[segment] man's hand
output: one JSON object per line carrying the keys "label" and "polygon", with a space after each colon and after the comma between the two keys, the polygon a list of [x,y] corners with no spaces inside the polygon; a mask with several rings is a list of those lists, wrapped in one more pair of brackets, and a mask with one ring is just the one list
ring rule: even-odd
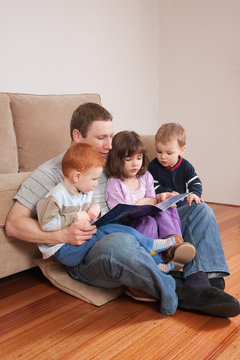
{"label": "man's hand", "polygon": [[85,221],[76,221],[66,228],[61,230],[62,234],[62,242],[64,243],[68,243],[74,245],[81,245],[92,237],[97,231],[97,229],[95,225],[90,225],[89,222]]}
{"label": "man's hand", "polygon": [[189,206],[191,206],[192,202],[195,201],[197,205],[198,204],[202,202],[205,202],[195,194],[192,194],[188,196],[187,199]]}

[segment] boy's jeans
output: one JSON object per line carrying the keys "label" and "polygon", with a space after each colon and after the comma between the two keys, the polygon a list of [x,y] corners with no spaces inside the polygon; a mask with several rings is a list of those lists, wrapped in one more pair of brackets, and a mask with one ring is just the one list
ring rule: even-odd
{"label": "boy's jeans", "polygon": [[[69,266],[76,266],[80,264],[92,246],[98,241],[102,238],[109,234],[121,233],[133,236],[148,253],[152,253],[152,256],[156,264],[160,264],[164,262],[158,254],[175,244],[175,239],[173,238],[155,240],[144,235],[138,232],[137,230],[130,227],[119,224],[109,223],[98,228],[97,233],[93,235],[91,239],[88,240],[81,245],[73,245],[66,243],[55,253],[55,257],[63,264]],[[162,270],[168,272],[174,268],[174,265],[167,266],[163,265]],[[120,246],[121,249],[121,243]]]}
{"label": "boy's jeans", "polygon": [[[169,315],[173,314],[177,307],[177,297],[175,291],[175,281],[171,276],[160,271],[152,258],[132,235],[116,233],[105,236],[92,247],[80,265],[73,267],[67,267],[67,271],[73,278],[90,285],[106,288],[113,288],[123,285],[142,290],[154,297],[160,300],[160,310],[162,314]],[[225,259],[215,217],[212,211],[205,203],[182,206],[178,210],[182,225],[182,232],[184,240],[193,244],[196,248],[197,253],[194,259],[184,267],[184,277],[199,271],[218,273],[213,276],[225,276],[229,275],[229,271]]]}

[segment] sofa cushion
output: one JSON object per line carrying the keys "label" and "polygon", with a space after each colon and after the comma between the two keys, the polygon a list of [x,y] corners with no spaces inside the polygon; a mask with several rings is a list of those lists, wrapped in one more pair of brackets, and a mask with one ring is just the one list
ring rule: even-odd
{"label": "sofa cushion", "polygon": [[9,94],[11,101],[11,107],[14,125],[16,134],[18,150],[20,171],[32,171],[42,163],[62,152],[70,146],[71,141],[69,127],[70,122],[73,111],[81,104],[87,102],[92,102],[101,103],[100,96],[96,94],[52,95]]}
{"label": "sofa cushion", "polygon": [[22,173],[0,174],[0,197],[1,201],[0,214],[0,227],[4,227],[5,225],[6,218],[10,209],[14,203],[13,198],[18,190],[22,183],[30,173],[31,172],[26,172]]}
{"label": "sofa cushion", "polygon": [[120,296],[124,291],[124,287],[119,287],[114,289],[96,288],[98,287],[89,286],[85,284],[71,278],[68,274],[63,265],[58,262],[54,258],[50,258],[44,261],[42,258],[37,258],[33,261],[38,265],[45,276],[52,284],[60,289],[65,292],[80,299],[97,306],[100,306]]}
{"label": "sofa cushion", "polygon": [[2,278],[31,268],[37,265],[33,261],[34,258],[40,256],[40,251],[39,251],[36,243],[32,243],[23,241],[13,238],[7,236],[4,228],[0,227],[0,278]]}
{"label": "sofa cushion", "polygon": [[154,158],[156,157],[155,138],[155,136],[153,135],[141,135],[141,138],[147,150],[147,155],[150,161]]}
{"label": "sofa cushion", "polygon": [[16,138],[13,126],[13,123],[10,106],[10,99],[8,95],[0,92],[0,152],[1,156],[0,167],[0,174],[13,173],[18,171],[18,162],[17,149]]}

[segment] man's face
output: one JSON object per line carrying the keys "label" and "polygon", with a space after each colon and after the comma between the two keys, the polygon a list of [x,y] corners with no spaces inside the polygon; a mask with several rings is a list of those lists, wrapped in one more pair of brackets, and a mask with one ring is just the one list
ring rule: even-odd
{"label": "man's face", "polygon": [[88,143],[86,144],[92,145],[94,149],[98,151],[103,158],[105,158],[112,147],[113,127],[113,122],[109,120],[110,121],[103,121],[99,120],[101,121],[94,121],[90,127],[85,138],[84,138],[80,135],[77,141],[75,138],[75,142]]}

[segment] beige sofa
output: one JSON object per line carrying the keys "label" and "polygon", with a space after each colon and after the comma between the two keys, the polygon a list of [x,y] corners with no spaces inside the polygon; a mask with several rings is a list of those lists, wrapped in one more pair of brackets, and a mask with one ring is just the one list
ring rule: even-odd
{"label": "beige sofa", "polygon": [[[10,238],[6,235],[4,227],[7,215],[14,202],[12,199],[22,182],[29,174],[33,170],[39,165],[45,161],[64,151],[70,145],[71,139],[70,140],[69,124],[73,110],[79,105],[85,102],[92,102],[101,103],[100,95],[95,94],[53,95],[40,95],[8,93],[0,93],[0,151],[1,155],[0,170],[0,196],[1,200],[0,207],[0,278],[34,267],[36,263],[40,266],[47,277],[49,275],[46,271],[46,262],[43,267],[41,259],[33,260],[41,257],[36,244],[27,243],[18,239]],[[150,160],[154,155],[154,147],[153,136],[146,135],[142,137],[148,149]],[[58,264],[51,263],[52,271],[61,277],[66,275],[64,269],[58,268]],[[56,279],[49,279],[57,286]],[[71,289],[67,292],[71,293]]]}

